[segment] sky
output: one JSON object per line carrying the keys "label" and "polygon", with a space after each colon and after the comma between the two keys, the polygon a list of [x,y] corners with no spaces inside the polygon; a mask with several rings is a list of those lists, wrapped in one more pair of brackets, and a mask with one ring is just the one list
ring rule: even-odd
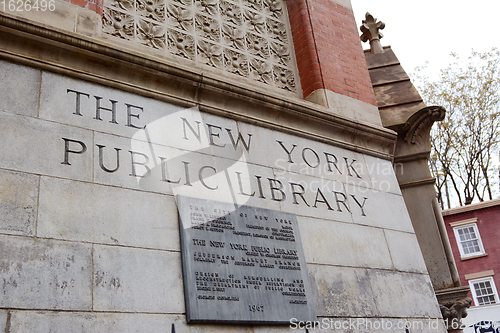
{"label": "sky", "polygon": [[[481,52],[489,51],[494,47],[500,48],[499,24],[500,0],[479,0],[473,1],[453,0],[351,0],[353,10],[358,28],[362,23],[366,12],[370,12],[373,16],[386,25],[382,32],[384,36],[381,40],[383,46],[390,45],[406,72],[410,74],[414,71],[415,67],[424,65],[429,60],[428,73],[429,77],[436,79],[439,74],[439,69],[446,67],[452,60],[449,54],[454,52],[465,58],[469,56],[472,49]],[[363,43],[363,49],[369,49],[369,43]]]}

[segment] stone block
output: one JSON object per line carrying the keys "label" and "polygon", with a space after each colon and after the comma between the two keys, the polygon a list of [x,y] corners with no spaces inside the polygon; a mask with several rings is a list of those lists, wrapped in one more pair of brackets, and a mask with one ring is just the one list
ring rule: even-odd
{"label": "stone block", "polygon": [[[228,159],[216,159],[217,170],[221,172],[223,181],[221,189],[226,202],[235,202],[239,205],[244,205],[275,210],[280,210],[280,201],[271,200],[272,196],[270,190],[269,179],[275,179],[275,175],[273,169],[239,161],[235,162]],[[218,193],[217,201],[222,196]],[[209,196],[207,199],[211,199]]]}
{"label": "stone block", "polygon": [[76,18],[76,32],[85,35],[92,37],[100,37],[102,30],[102,19],[100,15],[93,11],[85,8],[78,8]]}
{"label": "stone block", "polygon": [[4,61],[0,61],[0,110],[27,116],[36,117],[38,112],[38,103],[41,74],[40,70]]}
{"label": "stone block", "polygon": [[[183,154],[188,154],[188,152],[168,147],[139,140],[132,140],[128,138],[100,133],[95,133],[95,145],[93,148],[93,157],[95,162],[94,173],[94,180],[98,183],[146,191],[172,194],[172,187],[179,178],[185,175],[183,168]],[[199,159],[206,163],[213,164],[213,158],[206,155],[201,155]],[[179,174],[173,172],[172,167],[177,164],[181,166]],[[180,184],[182,184],[186,183],[185,178]]]}
{"label": "stone block", "polygon": [[34,235],[36,227],[37,205],[38,195],[39,177],[34,175],[0,170],[0,233],[23,235]]}
{"label": "stone block", "polygon": [[298,217],[299,227],[307,263],[360,267],[393,269],[391,258],[385,237],[382,229],[346,223],[316,219],[304,217]]}
{"label": "stone block", "polygon": [[99,183],[139,190],[208,199],[215,199],[219,201],[251,205],[264,208],[279,210],[280,206],[279,202],[270,200],[269,179],[275,178],[273,169],[246,163],[244,159],[238,160],[215,157],[209,154],[197,153],[138,140],[131,140],[126,138],[100,133],[95,133],[94,162],[95,160],[94,177],[95,181]]}
{"label": "stone block", "polygon": [[408,272],[422,273],[426,274],[427,272],[426,266],[415,234],[395,231],[391,230],[384,230],[391,257],[396,270]]}
{"label": "stone block", "polygon": [[[196,108],[189,109],[183,109],[168,117],[160,119],[148,125],[148,136],[152,138],[155,143],[162,144],[189,151],[235,160],[240,160],[246,157],[248,151],[259,149],[254,142],[255,138],[252,133],[241,130],[235,121],[228,118],[221,117],[200,111]],[[166,128],[168,128],[168,138],[162,140],[159,134],[164,133]],[[143,132],[135,137],[141,139],[141,135],[147,133]],[[155,141],[154,137],[159,137]],[[145,140],[148,138],[144,137],[142,139]]]}
{"label": "stone block", "polygon": [[[229,325],[215,325],[190,325],[190,333],[217,333],[221,332],[228,333],[252,333],[256,332],[254,327],[246,325],[231,326]],[[267,332],[274,332],[269,330],[269,326],[265,326]]]}
{"label": "stone block", "polygon": [[335,110],[339,110],[340,114],[346,117],[362,122],[366,122],[381,126],[382,124],[379,111],[376,106],[342,94],[339,94],[327,89],[325,89],[326,98],[328,102],[329,107]]}
{"label": "stone block", "polygon": [[[7,13],[40,23],[47,26],[50,26],[67,31],[74,32],[75,26],[75,20],[76,12],[78,7],[68,2],[57,0],[53,0],[52,3],[54,5],[53,10],[47,4],[45,11],[29,10],[24,10],[24,5],[22,6],[23,10],[10,11],[6,11]],[[23,4],[28,1],[22,0]],[[33,1],[29,2],[33,5]],[[18,8],[19,4],[15,7]]]}
{"label": "stone block", "polygon": [[360,205],[363,205],[364,216],[361,214],[352,214],[354,223],[407,232],[414,233],[413,228],[403,197],[400,195],[384,192],[374,191],[374,190],[346,185],[346,191],[351,195],[355,195],[359,203],[351,205],[353,211],[360,211]]}
{"label": "stone block", "polygon": [[375,299],[378,297],[380,290],[376,291],[372,290],[369,270],[364,269],[322,265],[308,264],[309,276],[316,304],[316,310],[318,317],[330,316],[341,317],[374,317],[379,316],[379,312],[376,306]]}
{"label": "stone block", "polygon": [[299,215],[339,221],[346,222],[352,222],[352,216],[349,203],[350,197],[345,191],[344,184],[327,179],[319,178],[293,173],[285,173],[276,177],[277,181],[271,180],[266,185],[271,193],[271,198],[279,201],[282,210]]}
{"label": "stone block", "polygon": [[93,332],[122,333],[145,332],[160,332],[171,333],[172,324],[175,324],[175,333],[190,333],[190,327],[186,325],[184,318],[181,316],[158,314],[136,314],[114,313],[78,312],[17,311],[13,311],[11,319],[11,328],[10,333],[31,332],[29,333],[48,332],[60,333],[73,332],[82,332],[80,333]]}
{"label": "stone block", "polygon": [[0,332],[6,332],[6,328],[8,313],[7,311],[0,311]]}
{"label": "stone block", "polygon": [[165,251],[95,245],[94,252],[94,292],[93,299],[94,303],[93,310],[100,311],[140,312],[180,314],[185,312],[182,280],[181,257],[180,253],[176,253]]}
{"label": "stone block", "polygon": [[353,268],[310,264],[308,266],[311,284],[315,298],[318,317],[332,316],[336,317],[381,318],[440,318],[440,312],[429,277],[423,274],[404,273],[385,270]]}
{"label": "stone block", "polygon": [[86,242],[123,245],[179,251],[179,234],[175,201],[172,196],[150,193],[146,193],[113,187],[47,177],[42,177],[40,189],[38,226],[37,235],[43,237]]}
{"label": "stone block", "polygon": [[[80,154],[69,152],[65,154],[67,142],[67,151],[74,151],[78,152],[84,150],[82,144],[76,141],[83,142],[88,150],[92,145],[92,132],[82,129],[26,117],[0,112],[0,141],[6,143],[0,146],[0,153],[2,157],[0,161],[0,168],[59,177],[90,181],[92,177],[91,171],[92,159],[88,152]],[[68,157],[66,162],[65,155]],[[65,141],[65,139],[74,141]]]}
{"label": "stone block", "polygon": [[[310,332],[326,333],[327,332],[372,333],[397,333],[408,332],[405,328],[408,328],[409,332],[420,332],[446,333],[446,330],[442,330],[443,326],[438,324],[440,320],[433,319],[397,318],[349,318],[327,317],[319,318],[314,330],[309,329]],[[295,327],[305,327],[305,323],[297,323],[292,326]]]}
{"label": "stone block", "polygon": [[[392,193],[401,195],[401,191],[395,174],[395,170],[391,161],[385,160],[368,155],[364,155],[367,167],[368,173],[370,174],[371,182],[371,188],[378,191]],[[400,168],[402,166],[396,166],[396,172],[403,172]]]}
{"label": "stone block", "polygon": [[429,276],[421,274],[393,272],[378,270],[371,270],[368,272],[371,289],[374,295],[378,295],[374,299],[378,312],[378,316],[385,317],[389,317],[420,318],[424,317],[431,318],[440,318],[441,314]]}
{"label": "stone block", "polygon": [[253,333],[285,333],[283,332],[289,333],[290,331],[290,327],[288,326],[280,326],[274,327],[264,326],[266,327],[258,326],[254,326],[253,331]]}
{"label": "stone block", "polygon": [[422,318],[410,318],[406,321],[411,333],[425,333],[429,332],[436,333],[444,333],[448,332],[444,321],[440,318],[432,318],[428,319]]}
{"label": "stone block", "polygon": [[274,131],[261,127],[244,123],[237,123],[241,133],[251,133],[253,147],[267,147],[263,149],[251,149],[247,156],[247,162],[273,167],[279,175],[289,172],[326,179],[333,181],[367,187],[371,187],[370,176],[363,155],[349,150],[304,138]]}
{"label": "stone block", "polygon": [[[40,100],[40,118],[55,121],[66,124],[131,138],[137,134],[137,138],[145,138],[148,142],[147,135],[154,135],[153,141],[167,142],[171,134],[169,131],[156,131],[152,134],[148,127],[154,129],[153,122],[158,121],[163,124],[178,121],[176,125],[180,125],[182,130],[182,119],[177,119],[178,112],[186,109],[174,105],[111,88],[81,80],[44,71],[42,74]],[[115,111],[113,116],[113,107]]]}
{"label": "stone block", "polygon": [[239,160],[246,150],[252,148],[254,138],[246,132],[239,133],[236,121],[200,112],[195,108],[187,108],[107,87],[47,72],[42,72],[40,104],[40,118],[120,136],[159,145],[188,150],[198,153]]}
{"label": "stone block", "polygon": [[91,310],[91,278],[92,274],[91,245],[50,240],[34,239],[17,236],[8,236],[0,235],[0,280],[3,280],[3,285],[1,290],[0,307],[7,308],[39,309],[80,310]]}

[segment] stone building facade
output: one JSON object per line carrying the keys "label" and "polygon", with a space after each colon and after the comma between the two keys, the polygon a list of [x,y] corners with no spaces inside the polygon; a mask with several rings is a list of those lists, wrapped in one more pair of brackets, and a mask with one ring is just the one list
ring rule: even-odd
{"label": "stone building facade", "polygon": [[[392,165],[397,134],[383,126],[349,1],[291,0],[174,0],[50,1],[35,3],[6,1],[0,12],[0,153],[0,332],[288,332],[293,330],[356,332],[446,332],[445,326],[426,265]],[[259,321],[259,312],[244,323],[187,323],[184,264],[193,258],[181,257],[178,196],[284,213],[295,216],[309,285],[304,290],[316,315],[281,325]],[[229,308],[225,297],[210,301],[200,292],[196,301],[200,307]],[[211,275],[224,263],[218,257],[205,267]],[[201,257],[214,255],[209,245],[198,252]],[[266,305],[258,305],[248,310],[265,312]],[[273,277],[260,275],[261,282]]]}

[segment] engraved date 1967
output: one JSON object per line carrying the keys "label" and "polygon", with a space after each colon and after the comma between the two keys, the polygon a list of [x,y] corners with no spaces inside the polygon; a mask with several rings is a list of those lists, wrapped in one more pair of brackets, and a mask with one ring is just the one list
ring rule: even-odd
{"label": "engraved date 1967", "polygon": [[54,11],[56,8],[55,4],[55,0],[0,0],[0,10],[4,11],[17,12],[44,11]]}
{"label": "engraved date 1967", "polygon": [[249,305],[249,308],[250,312],[264,312],[264,307],[263,305],[259,305],[251,304],[253,305]]}

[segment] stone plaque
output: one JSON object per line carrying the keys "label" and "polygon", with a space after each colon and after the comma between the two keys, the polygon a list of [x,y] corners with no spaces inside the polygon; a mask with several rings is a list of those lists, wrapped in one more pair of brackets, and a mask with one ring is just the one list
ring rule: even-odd
{"label": "stone plaque", "polygon": [[177,196],[179,215],[187,322],[290,323],[291,317],[300,320],[316,320],[313,299],[299,233],[296,216],[288,213],[259,208]]}

